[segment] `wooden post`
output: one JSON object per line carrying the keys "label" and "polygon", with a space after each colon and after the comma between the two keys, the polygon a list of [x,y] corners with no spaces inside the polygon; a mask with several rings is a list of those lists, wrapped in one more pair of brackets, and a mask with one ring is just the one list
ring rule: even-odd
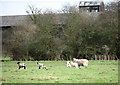
{"label": "wooden post", "polygon": [[99,60],[101,60],[101,56],[99,54]]}
{"label": "wooden post", "polygon": [[111,55],[109,55],[110,61],[111,59]]}
{"label": "wooden post", "polygon": [[102,54],[102,60],[104,60],[104,56]]}
{"label": "wooden post", "polygon": [[113,56],[113,60],[115,60],[115,56]]}
{"label": "wooden post", "polygon": [[110,60],[110,56],[108,54],[108,60]]}
{"label": "wooden post", "polygon": [[111,56],[111,60],[113,60],[113,56]]}
{"label": "wooden post", "polygon": [[104,60],[106,60],[106,55],[104,55]]}
{"label": "wooden post", "polygon": [[97,60],[97,56],[95,54],[95,60]]}

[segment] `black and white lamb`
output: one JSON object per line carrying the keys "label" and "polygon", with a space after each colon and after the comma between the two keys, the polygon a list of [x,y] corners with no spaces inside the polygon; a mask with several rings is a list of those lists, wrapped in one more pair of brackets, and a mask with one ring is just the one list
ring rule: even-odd
{"label": "black and white lamb", "polygon": [[24,67],[24,69],[26,69],[26,65],[23,63],[18,62],[17,65],[18,63],[19,69]]}
{"label": "black and white lamb", "polygon": [[39,67],[39,70],[42,66],[42,68],[47,70],[45,65],[38,62],[37,63]]}

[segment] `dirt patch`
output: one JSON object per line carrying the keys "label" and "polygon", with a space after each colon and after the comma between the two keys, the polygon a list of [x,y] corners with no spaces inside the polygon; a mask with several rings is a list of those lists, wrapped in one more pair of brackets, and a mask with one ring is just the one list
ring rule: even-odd
{"label": "dirt patch", "polygon": [[111,69],[114,71],[116,71],[116,69]]}
{"label": "dirt patch", "polygon": [[33,80],[35,79],[30,79]]}
{"label": "dirt patch", "polygon": [[16,71],[13,72],[20,72],[16,70]]}
{"label": "dirt patch", "polygon": [[52,76],[54,74],[49,74],[49,76]]}
{"label": "dirt patch", "polygon": [[35,71],[33,68],[32,71]]}
{"label": "dirt patch", "polygon": [[41,77],[38,79],[42,80],[41,79],[43,80],[50,79],[58,79],[58,77],[50,75],[48,76]]}
{"label": "dirt patch", "polygon": [[2,71],[5,72],[9,72],[6,70]]}
{"label": "dirt patch", "polygon": [[43,81],[43,79],[38,79],[38,81]]}
{"label": "dirt patch", "polygon": [[39,81],[41,81],[50,80],[46,78],[42,79],[41,78],[37,80]]}
{"label": "dirt patch", "polygon": [[0,81],[5,81],[5,79],[1,78],[0,77]]}
{"label": "dirt patch", "polygon": [[104,74],[108,72],[102,72],[98,74]]}
{"label": "dirt patch", "polygon": [[81,79],[85,81],[86,79],[87,78],[83,78]]}
{"label": "dirt patch", "polygon": [[80,74],[72,74],[75,75],[82,75]]}

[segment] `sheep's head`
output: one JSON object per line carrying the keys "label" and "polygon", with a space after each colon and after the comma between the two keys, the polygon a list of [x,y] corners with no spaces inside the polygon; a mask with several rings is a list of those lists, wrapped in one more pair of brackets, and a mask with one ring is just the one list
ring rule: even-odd
{"label": "sheep's head", "polygon": [[36,63],[39,64],[39,62]]}
{"label": "sheep's head", "polygon": [[72,60],[70,63],[73,64]]}
{"label": "sheep's head", "polygon": [[67,61],[68,64],[70,61]]}
{"label": "sheep's head", "polygon": [[73,58],[73,60],[74,62],[76,58]]}
{"label": "sheep's head", "polygon": [[21,62],[16,63],[19,64]]}

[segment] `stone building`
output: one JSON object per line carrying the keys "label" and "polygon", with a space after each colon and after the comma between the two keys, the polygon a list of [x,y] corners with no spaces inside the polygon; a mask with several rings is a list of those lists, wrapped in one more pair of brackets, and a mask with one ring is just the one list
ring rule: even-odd
{"label": "stone building", "polygon": [[87,0],[89,1],[85,0],[84,1],[80,1],[79,6],[79,12],[99,12],[104,11],[104,2],[103,1],[95,0]]}

